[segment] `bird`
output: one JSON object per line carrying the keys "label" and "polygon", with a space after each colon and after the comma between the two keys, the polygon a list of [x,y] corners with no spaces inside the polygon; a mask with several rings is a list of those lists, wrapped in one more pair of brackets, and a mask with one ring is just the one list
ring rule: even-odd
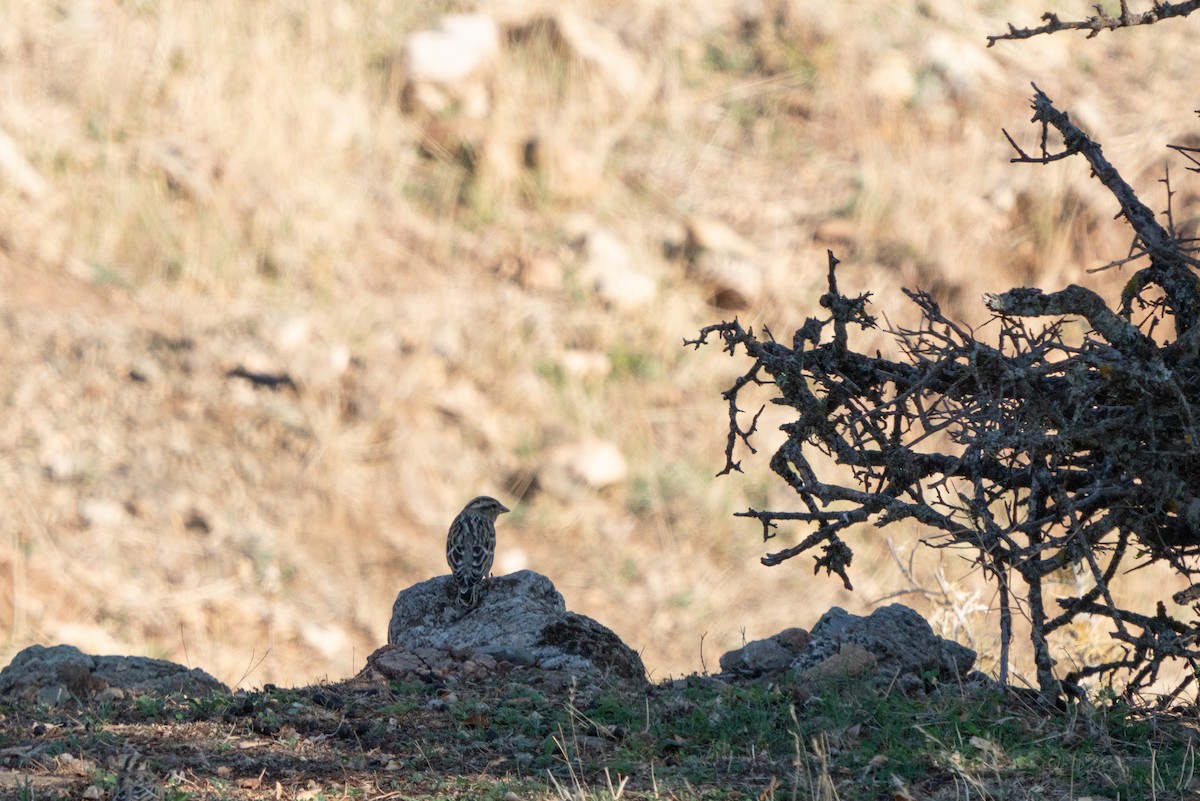
{"label": "bird", "polygon": [[117,777],[115,786],[110,797],[110,801],[163,801],[165,793],[162,783],[158,779],[149,769],[144,757],[136,751],[126,748],[117,757]]}
{"label": "bird", "polygon": [[458,603],[469,609],[477,608],[481,599],[481,584],[489,575],[493,564],[496,542],[495,521],[499,515],[510,511],[505,505],[490,496],[478,496],[469,502],[451,523],[447,538],[447,561],[458,589]]}

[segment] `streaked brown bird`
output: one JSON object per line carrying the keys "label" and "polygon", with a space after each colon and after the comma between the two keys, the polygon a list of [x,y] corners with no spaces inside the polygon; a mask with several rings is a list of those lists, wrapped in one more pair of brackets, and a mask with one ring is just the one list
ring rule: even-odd
{"label": "streaked brown bird", "polygon": [[495,522],[499,515],[511,511],[493,497],[479,496],[470,501],[452,522],[447,536],[447,560],[458,588],[458,603],[468,609],[477,607],[481,599],[481,585],[489,575],[493,564],[496,544]]}
{"label": "streaked brown bird", "polygon": [[163,785],[159,780],[148,768],[146,761],[142,755],[132,750],[124,750],[117,756],[117,777],[115,786],[110,797],[111,801],[163,801],[165,794]]}

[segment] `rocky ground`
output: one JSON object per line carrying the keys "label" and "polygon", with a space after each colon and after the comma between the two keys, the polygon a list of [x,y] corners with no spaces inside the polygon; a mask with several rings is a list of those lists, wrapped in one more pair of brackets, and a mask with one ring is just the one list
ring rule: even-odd
{"label": "rocky ground", "polygon": [[[388,610],[400,590],[442,573],[445,527],[469,496],[490,492],[515,510],[501,521],[497,573],[531,568],[551,577],[572,608],[604,623],[640,654],[654,681],[713,668],[720,653],[815,621],[836,603],[858,613],[902,593],[943,633],[976,648],[992,668],[991,591],[954,556],[912,560],[921,531],[861,531],[855,544],[854,594],[796,564],[765,570],[757,558],[804,535],[791,529],[764,545],[756,525],[730,516],[749,506],[787,507],[794,499],[765,466],[786,420],[764,387],[758,458],[744,454],[745,475],[719,479],[728,414],[720,395],[741,365],[719,353],[681,347],[700,327],[732,314],[786,336],[819,306],[828,248],[843,258],[843,288],[872,292],[882,320],[906,321],[900,286],[929,288],[953,314],[981,324],[980,292],[1081,281],[1114,295],[1126,275],[1086,271],[1127,253],[1127,236],[1108,198],[1077,165],[1014,166],[1001,127],[1032,148],[1038,132],[1027,123],[1031,79],[1084,123],[1152,207],[1164,208],[1163,145],[1195,132],[1192,19],[1092,38],[1057,36],[986,46],[986,35],[1038,21],[1042,3],[582,3],[568,10],[512,3],[485,13],[484,62],[446,81],[421,71],[420,53],[454,42],[462,4],[241,4],[0,3],[0,399],[0,628],[6,632],[0,664],[31,644],[71,643],[95,654],[142,654],[204,669],[231,687],[300,686],[352,676],[387,637]],[[1146,609],[1180,588],[1145,570],[1127,579]],[[1065,659],[1088,659],[1110,644],[1084,625],[1060,645]],[[1192,210],[1196,189],[1173,167],[1176,208]],[[52,715],[55,749],[82,736]],[[123,704],[109,714],[131,724],[137,707]],[[420,720],[432,688],[413,691]],[[769,759],[791,760],[786,735]]]}
{"label": "rocky ground", "polygon": [[[1015,799],[1150,797],[1152,789],[1183,797],[1198,788],[1189,764],[1196,731],[1165,715],[1132,717],[1122,706],[1063,709],[1039,705],[1034,693],[1006,692],[971,668],[976,655],[956,643],[938,639],[918,614],[895,604],[862,619],[834,609],[809,632],[794,628],[721,656],[721,673],[651,684],[610,662],[615,642],[596,650],[582,640],[555,641],[576,656],[569,671],[554,653],[522,653],[511,627],[484,651],[477,648],[386,646],[352,680],[291,689],[226,690],[198,671],[136,657],[92,659],[69,647],[27,649],[0,676],[0,790],[7,798],[101,798],[130,775],[118,770],[117,755],[138,754],[144,767],[139,780],[164,786],[169,799],[461,798],[466,799],[733,798],[952,799],[964,793]],[[485,626],[506,626],[489,608],[510,618],[513,597],[541,607],[539,599],[505,588],[479,610]]]}

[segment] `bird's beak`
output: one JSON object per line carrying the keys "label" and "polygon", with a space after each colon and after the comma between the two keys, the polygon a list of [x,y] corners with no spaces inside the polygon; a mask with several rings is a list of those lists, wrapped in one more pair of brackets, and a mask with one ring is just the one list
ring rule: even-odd
{"label": "bird's beak", "polygon": [[500,513],[506,513],[511,511],[510,509],[506,507],[502,504],[498,504],[500,508]]}

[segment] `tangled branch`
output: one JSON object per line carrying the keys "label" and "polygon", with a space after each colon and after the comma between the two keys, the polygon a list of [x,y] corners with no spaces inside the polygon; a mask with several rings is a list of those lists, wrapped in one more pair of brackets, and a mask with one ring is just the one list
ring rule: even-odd
{"label": "tangled branch", "polygon": [[[1126,286],[1117,312],[1093,291],[1076,285],[1051,293],[1025,288],[983,297],[999,328],[995,344],[983,343],[974,330],[949,320],[928,293],[904,290],[922,314],[918,327],[891,329],[902,355],[895,359],[859,352],[849,342],[850,331],[875,328],[866,296],[846,297],[836,287],[837,258],[828,253],[828,290],[819,301],[827,316],[809,318],[787,345],[744,328],[737,320],[706,327],[686,344],[698,347],[717,337],[730,355],[741,349],[753,362],[725,394],[731,416],[724,474],[741,468],[733,456],[738,442],[749,445],[759,417],[746,428],[739,426],[738,395],[746,386],[774,384],[774,402],[794,409],[797,418],[781,427],[788,437],[770,460],[771,469],[798,494],[802,511],[747,510],[738,515],[758,520],[764,541],[775,539],[784,520],[811,529],[798,543],[762,557],[767,566],[812,552],[815,570],[838,575],[848,589],[852,550],[842,537],[853,526],[913,520],[936,533],[926,541],[937,547],[967,548],[1000,590],[1001,680],[1007,682],[1014,605],[1029,618],[1038,685],[1045,697],[1079,693],[1083,678],[1131,672],[1128,692],[1137,692],[1157,679],[1163,660],[1180,659],[1200,670],[1200,629],[1168,615],[1162,603],[1150,614],[1120,607],[1109,588],[1131,564],[1163,561],[1190,580],[1200,569],[1200,430],[1189,399],[1200,397],[1200,287],[1191,268],[1200,266],[1140,200],[1092,141],[1035,86],[1033,121],[1042,125],[1040,154],[1030,155],[1013,143],[1017,162],[1045,163],[1079,154],[1118,202],[1146,263]],[[1107,618],[1124,653],[1119,659],[1057,675],[1050,651],[1051,637],[1082,614]],[[1165,345],[1129,319],[1134,303],[1174,320],[1177,338]],[[1092,588],[1075,597],[1052,597],[1052,575],[1066,567],[1089,574]],[[826,480],[811,460],[819,453],[848,468],[850,479]],[[1085,318],[1092,330],[1077,343],[1064,337],[1062,317]],[[1057,317],[1034,331],[1023,320],[1030,317]]]}

